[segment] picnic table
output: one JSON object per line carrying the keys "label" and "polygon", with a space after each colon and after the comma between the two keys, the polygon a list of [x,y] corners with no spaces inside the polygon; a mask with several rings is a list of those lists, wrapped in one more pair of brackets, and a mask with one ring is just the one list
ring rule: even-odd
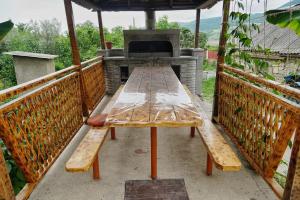
{"label": "picnic table", "polygon": [[192,127],[192,131],[195,131],[194,127],[201,126],[203,119],[199,116],[198,112],[191,99],[170,66],[154,66],[152,67],[136,67],[129,78],[112,107],[110,112],[106,120],[106,124],[111,127],[150,127],[151,131],[151,175],[152,179],[157,179],[157,127]]}

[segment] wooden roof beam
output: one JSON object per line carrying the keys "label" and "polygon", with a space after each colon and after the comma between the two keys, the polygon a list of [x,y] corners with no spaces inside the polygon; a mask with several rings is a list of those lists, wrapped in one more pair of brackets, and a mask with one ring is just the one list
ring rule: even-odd
{"label": "wooden roof beam", "polygon": [[103,11],[143,11],[151,9],[156,10],[176,10],[197,9],[195,8],[203,9],[208,8],[212,6],[217,2],[221,0],[192,0],[178,1],[174,2],[174,0],[166,0],[156,1],[148,0],[147,2],[140,0],[133,2],[130,0],[71,0],[74,2],[88,9],[92,9],[94,11],[100,10]]}

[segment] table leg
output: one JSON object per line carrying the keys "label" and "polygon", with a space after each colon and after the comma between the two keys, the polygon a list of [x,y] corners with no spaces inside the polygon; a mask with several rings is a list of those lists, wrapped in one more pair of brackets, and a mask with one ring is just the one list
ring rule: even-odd
{"label": "table leg", "polygon": [[157,127],[151,127],[151,177],[152,179],[156,179],[157,177]]}
{"label": "table leg", "polygon": [[210,157],[209,153],[207,153],[207,167],[206,172],[207,176],[211,176],[212,174],[212,170],[213,164],[211,156]]}
{"label": "table leg", "polygon": [[195,135],[195,127],[191,127],[190,137],[191,135],[192,139]]}
{"label": "table leg", "polygon": [[93,178],[97,180],[98,179],[100,179],[100,175],[99,162],[98,154],[97,152],[95,159],[93,163]]}
{"label": "table leg", "polygon": [[116,139],[115,132],[115,127],[111,127],[110,129],[111,133],[111,139],[114,140]]}

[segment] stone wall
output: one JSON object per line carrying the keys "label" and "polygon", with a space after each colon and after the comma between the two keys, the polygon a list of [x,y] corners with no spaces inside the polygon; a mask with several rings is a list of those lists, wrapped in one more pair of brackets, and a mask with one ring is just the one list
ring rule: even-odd
{"label": "stone wall", "polygon": [[268,60],[269,64],[270,62],[270,67],[268,68],[268,72],[273,75],[278,82],[282,82],[284,81],[284,77],[290,74],[296,73],[300,73],[300,59],[293,58],[286,61],[285,59],[283,60]]}

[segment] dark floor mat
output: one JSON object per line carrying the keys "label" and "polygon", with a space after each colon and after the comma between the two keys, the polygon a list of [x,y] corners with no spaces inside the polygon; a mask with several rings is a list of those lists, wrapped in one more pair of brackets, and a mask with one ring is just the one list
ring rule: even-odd
{"label": "dark floor mat", "polygon": [[189,200],[189,198],[186,190],[185,183],[183,179],[163,179],[161,180],[130,180],[126,181],[125,186],[125,195],[124,200]]}

